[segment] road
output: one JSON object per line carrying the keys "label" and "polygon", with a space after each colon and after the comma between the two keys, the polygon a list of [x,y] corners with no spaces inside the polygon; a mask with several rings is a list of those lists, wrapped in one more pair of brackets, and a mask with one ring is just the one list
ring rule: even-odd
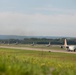
{"label": "road", "polygon": [[23,47],[19,47],[7,46],[0,46],[0,48],[7,48],[16,49],[29,50],[42,51],[46,51],[50,52],[48,51],[53,52],[65,53],[69,53],[76,54],[76,52],[70,52],[72,51],[69,52],[65,50],[55,50],[47,49],[35,48]]}

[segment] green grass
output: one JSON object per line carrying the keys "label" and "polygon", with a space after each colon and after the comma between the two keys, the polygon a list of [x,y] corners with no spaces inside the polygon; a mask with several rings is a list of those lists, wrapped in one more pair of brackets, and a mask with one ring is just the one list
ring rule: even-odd
{"label": "green grass", "polygon": [[72,54],[60,53],[46,52],[40,51],[26,50],[14,49],[0,48],[0,75],[76,75],[76,54]]}

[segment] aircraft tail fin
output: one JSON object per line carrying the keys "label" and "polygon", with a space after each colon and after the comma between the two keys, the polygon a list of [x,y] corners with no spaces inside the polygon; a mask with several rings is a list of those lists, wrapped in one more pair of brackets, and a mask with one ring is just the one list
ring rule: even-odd
{"label": "aircraft tail fin", "polygon": [[49,44],[50,46],[50,41]]}
{"label": "aircraft tail fin", "polygon": [[67,40],[65,38],[64,43],[64,47],[67,47]]}

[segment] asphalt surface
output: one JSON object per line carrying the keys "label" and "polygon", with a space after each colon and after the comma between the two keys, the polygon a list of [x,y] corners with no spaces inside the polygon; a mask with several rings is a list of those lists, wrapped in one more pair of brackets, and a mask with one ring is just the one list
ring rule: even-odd
{"label": "asphalt surface", "polygon": [[63,53],[67,53],[76,54],[76,52],[63,50],[57,50],[47,49],[35,48],[23,47],[18,47],[6,46],[0,46],[0,48],[7,48],[16,49],[29,50],[42,51],[55,52]]}

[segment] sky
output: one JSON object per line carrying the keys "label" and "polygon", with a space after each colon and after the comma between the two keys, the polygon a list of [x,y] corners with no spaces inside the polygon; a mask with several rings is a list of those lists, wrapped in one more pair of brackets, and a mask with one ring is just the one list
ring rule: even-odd
{"label": "sky", "polygon": [[13,35],[30,36],[65,36],[76,37],[76,0],[0,0],[0,35]]}

